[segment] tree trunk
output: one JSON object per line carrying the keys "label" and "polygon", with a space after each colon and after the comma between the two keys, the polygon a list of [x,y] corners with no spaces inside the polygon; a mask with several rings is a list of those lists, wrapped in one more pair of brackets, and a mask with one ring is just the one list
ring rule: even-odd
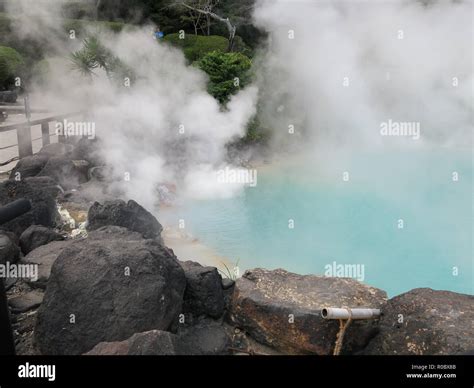
{"label": "tree trunk", "polygon": [[224,18],[212,12],[193,7],[188,4],[182,2],[178,4],[196,12],[206,15],[206,16],[219,21],[225,24],[229,32],[229,40],[228,51],[230,52],[233,50],[236,31],[236,26],[231,23],[229,19],[230,18]]}
{"label": "tree trunk", "polygon": [[236,27],[234,26],[233,25],[230,29],[229,34],[229,39],[228,52],[232,52],[234,47],[234,43],[236,31]]}
{"label": "tree trunk", "polygon": [[98,21],[99,19],[99,9],[101,4],[101,0],[97,0],[95,10],[95,20]]}

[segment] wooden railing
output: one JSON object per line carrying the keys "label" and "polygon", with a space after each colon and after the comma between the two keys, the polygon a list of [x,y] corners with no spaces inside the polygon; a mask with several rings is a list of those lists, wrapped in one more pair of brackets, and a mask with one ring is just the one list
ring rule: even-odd
{"label": "wooden railing", "polygon": [[[66,118],[84,115],[84,112],[73,112],[65,114],[52,116],[45,118],[25,121],[25,122],[16,123],[0,126],[0,133],[16,130],[17,132],[17,143],[7,147],[3,147],[3,149],[18,146],[19,159],[33,154],[33,146],[31,132],[31,127],[38,125],[41,125],[42,141],[42,146],[50,144],[50,137],[49,122],[56,122],[65,120]],[[59,142],[63,142],[65,138],[61,135],[57,137]]]}

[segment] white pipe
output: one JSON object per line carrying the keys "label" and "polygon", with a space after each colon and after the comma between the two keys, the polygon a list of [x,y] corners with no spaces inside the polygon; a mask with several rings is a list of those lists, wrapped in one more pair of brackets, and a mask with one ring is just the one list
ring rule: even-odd
{"label": "white pipe", "polygon": [[367,319],[374,319],[380,317],[380,309],[360,308],[349,309],[343,308],[322,308],[321,314],[324,319],[338,319],[347,320],[352,316],[352,320]]}

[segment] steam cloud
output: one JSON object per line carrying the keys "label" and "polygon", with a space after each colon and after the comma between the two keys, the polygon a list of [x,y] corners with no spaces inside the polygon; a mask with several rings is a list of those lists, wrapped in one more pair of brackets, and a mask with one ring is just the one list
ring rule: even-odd
{"label": "steam cloud", "polygon": [[[118,87],[112,84],[103,73],[97,70],[92,82],[88,82],[83,76],[73,70],[68,59],[69,53],[80,47],[81,39],[71,40],[61,29],[60,8],[64,1],[45,1],[11,0],[7,3],[9,12],[17,17],[16,33],[24,37],[40,37],[41,41],[49,41],[56,58],[49,58],[50,75],[46,84],[37,87],[31,99],[34,104],[40,104],[56,112],[85,110],[96,125],[96,134],[102,141],[101,154],[113,169],[119,191],[125,191],[124,196],[136,200],[151,210],[157,203],[157,185],[164,182],[179,183],[180,194],[197,198],[222,197],[232,195],[239,186],[218,184],[214,171],[225,166],[225,144],[235,137],[244,135],[247,122],[255,113],[257,91],[256,87],[248,87],[233,97],[224,111],[206,89],[207,77],[201,70],[186,65],[182,52],[153,39],[153,27],[135,28],[116,34],[101,32],[99,36],[100,41],[137,74],[138,78],[130,88]],[[130,176],[130,181],[123,180],[125,175]]]}
{"label": "steam cloud", "polygon": [[[419,144],[467,145],[472,131],[472,91],[473,85],[472,46],[472,1],[340,1],[258,0],[254,14],[255,24],[270,32],[268,49],[261,59],[262,73],[260,84],[265,85],[262,98],[264,122],[276,132],[278,142],[289,142],[288,125],[295,125],[295,135],[303,136],[313,149],[315,145],[326,150],[334,146],[352,145],[377,146]],[[421,129],[421,141],[415,142],[405,139],[383,138],[380,134],[380,124],[389,120],[404,122],[419,122]]]}
{"label": "steam cloud", "polygon": [[[182,52],[152,39],[152,27],[129,30],[116,34],[101,33],[100,40],[140,76],[130,89],[116,88],[99,71],[91,84],[72,70],[67,55],[80,46],[80,40],[68,39],[60,27],[60,7],[65,1],[8,0],[8,11],[17,15],[17,33],[24,37],[40,37],[51,46],[56,59],[50,58],[51,76],[46,85],[36,89],[37,101],[56,111],[87,110],[96,124],[96,133],[103,141],[103,154],[126,194],[151,209],[156,202],[156,185],[161,182],[179,183],[181,194],[199,198],[225,197],[233,194],[235,186],[217,184],[214,171],[225,166],[225,144],[234,137],[244,135],[246,122],[255,114],[258,92],[261,121],[274,132],[276,145],[300,139],[312,152],[316,146],[326,151],[346,145],[379,146],[385,144],[407,144],[408,139],[383,138],[380,134],[380,124],[389,120],[421,123],[421,140],[410,144],[467,145],[472,129],[472,4],[467,1],[401,1],[341,2],[286,0],[257,0],[254,22],[269,33],[268,45],[256,61],[257,86],[248,87],[232,98],[227,111],[222,111],[217,103],[206,91],[205,73],[186,65]],[[295,134],[291,139],[288,135],[288,125],[294,125]],[[131,182],[123,183],[123,173],[130,173]],[[184,126],[185,134],[178,134],[180,125]]]}

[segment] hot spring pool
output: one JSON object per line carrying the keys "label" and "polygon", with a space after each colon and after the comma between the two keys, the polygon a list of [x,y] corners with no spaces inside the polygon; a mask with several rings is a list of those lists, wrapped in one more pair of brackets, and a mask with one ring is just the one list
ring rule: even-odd
{"label": "hot spring pool", "polygon": [[[222,200],[191,201],[178,206],[165,216],[164,222],[169,224],[180,218],[186,221],[186,230],[203,243],[234,262],[238,260],[240,270],[257,267],[282,268],[301,274],[327,274],[328,264],[333,268],[363,268],[363,282],[386,290],[390,297],[417,287],[427,287],[472,294],[474,276],[472,246],[473,229],[472,204],[472,162],[470,150],[455,150],[438,149],[431,151],[420,151],[380,153],[363,153],[326,158],[322,156],[311,161],[303,160],[275,164],[258,168],[258,183],[256,187],[249,187],[239,196]],[[343,181],[344,171],[349,172],[349,180]],[[289,220],[294,220],[294,229],[289,228]]]}

